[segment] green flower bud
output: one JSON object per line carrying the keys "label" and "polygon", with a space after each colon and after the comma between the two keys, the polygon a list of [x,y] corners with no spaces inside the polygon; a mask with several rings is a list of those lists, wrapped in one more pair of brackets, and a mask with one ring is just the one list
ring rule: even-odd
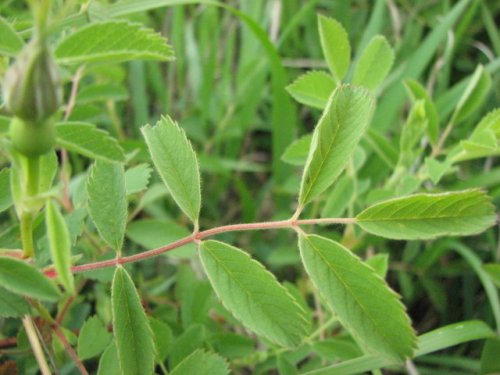
{"label": "green flower bud", "polygon": [[21,119],[15,116],[10,123],[10,136],[15,150],[28,157],[36,157],[44,154],[51,150],[55,145],[55,133],[54,122],[52,118],[48,118],[42,121],[35,122]]}
{"label": "green flower bud", "polygon": [[7,107],[13,115],[22,119],[35,122],[42,121],[52,116],[60,107],[62,100],[62,92],[58,68],[50,51],[49,47],[45,41],[35,37],[20,53],[15,62],[8,70],[5,78],[4,91],[4,96]]}

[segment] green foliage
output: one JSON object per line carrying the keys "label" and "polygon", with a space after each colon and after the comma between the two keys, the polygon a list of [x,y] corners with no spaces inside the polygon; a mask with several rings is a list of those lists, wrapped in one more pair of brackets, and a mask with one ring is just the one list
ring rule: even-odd
{"label": "green foliage", "polygon": [[412,196],[394,199],[378,203],[361,212],[356,218],[357,224],[367,231],[374,234],[388,238],[397,239],[429,239],[445,235],[472,235],[485,230],[495,222],[494,208],[489,198],[483,192],[476,190],[436,194],[417,194]]}
{"label": "green foliage", "polygon": [[394,61],[394,51],[384,36],[380,35],[373,37],[361,55],[356,67],[353,78],[353,84],[363,86],[369,89],[375,89],[385,79],[391,68]]}
{"label": "green foliage", "polygon": [[347,33],[341,24],[337,20],[320,15],[319,14],[318,19],[319,32],[322,49],[324,55],[335,82],[340,82],[346,74],[349,66],[350,61],[351,49]]}
{"label": "green foliage", "polygon": [[173,52],[170,46],[165,43],[165,39],[158,34],[149,29],[146,29],[137,24],[132,24],[125,21],[109,21],[100,23],[94,23],[84,27],[60,41],[55,51],[56,57],[61,64],[81,64],[93,62],[111,62],[138,59],[147,59],[164,61],[173,59]]}
{"label": "green foliage", "polygon": [[109,346],[111,339],[111,334],[107,332],[106,328],[97,316],[93,316],[87,320],[82,327],[78,339],[78,356],[83,360],[94,357],[100,354]]}
{"label": "green foliage", "polygon": [[172,375],[194,374],[207,375],[224,375],[229,374],[227,363],[219,356],[213,353],[209,353],[202,350],[197,350],[187,357],[177,366],[171,372]]}
{"label": "green foliage", "polygon": [[114,334],[121,373],[127,375],[151,374],[153,369],[155,350],[151,329],[133,282],[128,273],[123,267],[117,267],[113,278],[112,287],[112,305]]}
{"label": "green foliage", "polygon": [[12,27],[4,18],[0,17],[0,53],[10,56],[13,56],[17,53],[23,48],[24,44],[23,40],[21,38],[15,31]]}
{"label": "green foliage", "polygon": [[59,292],[53,283],[49,280],[37,269],[21,260],[18,260],[10,257],[0,256],[0,286],[11,292],[24,296],[47,301],[56,301],[60,296]]}
{"label": "green foliage", "polygon": [[398,297],[375,272],[347,249],[338,243],[320,236],[312,235],[300,235],[299,241],[300,251],[306,270],[314,283],[344,326],[348,328],[357,340],[361,342],[372,352],[378,352],[381,356],[394,360],[400,361],[412,357],[416,339],[408,317]]}
{"label": "green foliage", "polygon": [[124,238],[127,216],[127,207],[125,177],[122,164],[113,163],[97,160],[94,164],[89,173],[87,182],[88,204],[89,212],[95,225],[101,236],[115,251],[120,252]]}
{"label": "green foliage", "polygon": [[0,369],[17,373],[162,374],[351,374],[407,371],[408,362],[421,374],[482,373],[497,371],[498,335],[500,331],[498,228],[494,226],[500,193],[498,84],[500,69],[498,33],[495,26],[500,10],[494,2],[391,2],[286,0],[275,7],[264,0],[215,2],[211,0],[145,1],[141,0],[91,1],[79,8],[70,2],[31,1],[27,6],[9,0],[0,5],[0,70],[2,91],[0,105]]}
{"label": "green foliage", "polygon": [[169,118],[163,118],[153,127],[148,125],[142,128],[142,131],[155,166],[161,177],[174,199],[187,216],[196,224],[197,223],[201,205],[201,188],[200,177],[197,159],[193,149],[184,132],[174,121]]}
{"label": "green foliage", "polygon": [[299,345],[307,333],[308,327],[304,312],[294,299],[261,264],[251,258],[244,252],[236,248],[221,242],[211,240],[202,243],[200,250],[200,257],[205,271],[216,293],[226,308],[247,327],[258,334],[282,346],[295,347]]}
{"label": "green foliage", "polygon": [[10,292],[5,289],[0,287],[0,317],[4,318],[15,317],[20,317],[24,315],[29,313],[30,309],[29,305],[25,298]]}
{"label": "green foliage", "polygon": [[329,74],[321,71],[312,71],[300,76],[297,80],[287,87],[287,90],[294,99],[303,104],[322,109],[326,107],[328,99],[335,88],[335,82]]}
{"label": "green foliage", "polygon": [[300,205],[305,205],[320,194],[331,185],[344,169],[349,161],[354,149],[370,122],[374,104],[370,94],[365,90],[347,85],[338,87],[331,96],[327,106],[314,132],[307,162],[303,173],[299,198]]}
{"label": "green foliage", "polygon": [[116,139],[112,137],[107,133],[91,124],[83,123],[64,123],[58,125],[56,128],[57,143],[59,147],[78,153],[89,158],[103,160],[111,162],[124,162],[124,154]]}

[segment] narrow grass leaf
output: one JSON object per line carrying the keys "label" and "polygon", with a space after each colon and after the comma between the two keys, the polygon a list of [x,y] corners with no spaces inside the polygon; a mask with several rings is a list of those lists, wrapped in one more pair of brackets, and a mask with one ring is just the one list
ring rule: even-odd
{"label": "narrow grass leaf", "polygon": [[309,328],[304,310],[298,304],[285,288],[277,282],[274,276],[259,263],[251,258],[248,254],[239,249],[221,242],[211,240],[202,243],[200,250],[200,257],[205,271],[216,293],[226,308],[249,329],[273,342],[286,347],[296,347],[301,343]]}
{"label": "narrow grass leaf", "polygon": [[464,191],[452,192],[437,194],[418,194],[406,197],[393,199],[376,204],[366,209],[357,216],[356,221],[363,229],[370,233],[387,238],[404,240],[423,239],[432,239],[439,236],[452,235],[462,236],[478,234],[494,224],[495,220],[494,207],[491,203],[491,198],[479,190],[466,190]]}
{"label": "narrow grass leaf", "polygon": [[136,59],[140,59],[164,61],[172,60],[174,56],[172,48],[167,44],[166,39],[159,34],[138,24],[134,24],[124,21],[108,21],[100,23],[92,23],[80,29],[62,40],[56,47],[55,55],[60,64],[83,64],[93,62],[106,62],[106,63]]}
{"label": "narrow grass leaf", "polygon": [[92,124],[77,122],[60,123],[56,128],[57,142],[58,146],[90,158],[110,161],[123,162],[125,159],[124,153],[117,140],[111,136],[105,131],[97,128]]}
{"label": "narrow grass leaf", "polygon": [[23,40],[19,35],[14,29],[4,18],[0,17],[0,53],[9,56],[14,56],[23,48],[24,44]]}
{"label": "narrow grass leaf", "polygon": [[292,84],[288,85],[286,89],[293,98],[302,104],[321,109],[324,109],[328,101],[328,99],[336,86],[332,76],[322,71],[312,71],[298,77]]}
{"label": "narrow grass leaf", "polygon": [[5,288],[0,287],[0,318],[14,318],[22,316],[28,314],[30,310],[30,306],[26,300],[26,299],[5,289]]}
{"label": "narrow grass leaf", "polygon": [[305,205],[325,190],[336,180],[347,164],[356,146],[370,122],[374,106],[374,101],[368,90],[347,85],[341,85],[333,92],[314,132],[307,162],[303,173],[299,198],[299,204]]}
{"label": "narrow grass leaf", "polygon": [[73,275],[71,271],[71,241],[69,231],[65,220],[60,211],[50,199],[46,204],[45,216],[47,235],[52,259],[57,272],[58,278],[66,290],[71,293],[75,292]]}
{"label": "narrow grass leaf", "polygon": [[332,309],[338,316],[340,321],[353,335],[360,342],[370,351],[377,353],[390,360],[399,362],[412,357],[416,343],[416,337],[404,307],[397,296],[374,270],[363,262],[349,250],[338,243],[326,238],[315,235],[300,235],[299,244],[301,255],[307,272],[316,286]]}
{"label": "narrow grass leaf", "polygon": [[353,79],[353,84],[360,85],[372,90],[382,83],[391,69],[394,61],[394,51],[384,36],[378,35],[373,37],[362,54],[355,68]]}
{"label": "narrow grass leaf", "polygon": [[484,100],[490,89],[492,84],[491,75],[486,71],[482,65],[479,65],[476,69],[473,75],[461,97],[452,116],[451,123],[455,124],[465,119],[484,102]]}
{"label": "narrow grass leaf", "polygon": [[183,130],[173,120],[168,117],[164,117],[154,126],[147,125],[141,128],[154,164],[157,170],[172,196],[184,213],[195,223],[198,221],[201,203],[201,188],[198,162],[194,151]]}
{"label": "narrow grass leaf", "polygon": [[27,297],[49,301],[57,301],[60,295],[58,290],[54,284],[37,269],[21,260],[15,259],[11,257],[6,257],[0,256],[0,286],[14,293]]}
{"label": "narrow grass leaf", "polygon": [[173,369],[170,374],[173,375],[185,375],[189,374],[206,375],[225,375],[229,374],[228,366],[225,360],[217,354],[204,351],[205,350],[198,349],[188,356]]}
{"label": "narrow grass leaf", "polygon": [[117,163],[113,163],[97,160],[90,170],[87,181],[88,205],[90,215],[97,229],[101,236],[115,251],[120,252],[122,245],[125,231],[127,216],[127,205],[125,181],[123,166]]}
{"label": "narrow grass leaf", "polygon": [[318,18],[318,24],[321,44],[324,56],[327,62],[329,68],[334,78],[337,83],[341,82],[348,70],[350,62],[351,49],[347,32],[339,22],[334,19],[319,15]]}
{"label": "narrow grass leaf", "polygon": [[115,272],[112,284],[112,304],[113,328],[120,367],[123,375],[136,375],[153,374],[154,366],[155,349],[152,334],[147,317],[142,306],[139,296],[132,280],[126,270],[122,267],[118,267]]}

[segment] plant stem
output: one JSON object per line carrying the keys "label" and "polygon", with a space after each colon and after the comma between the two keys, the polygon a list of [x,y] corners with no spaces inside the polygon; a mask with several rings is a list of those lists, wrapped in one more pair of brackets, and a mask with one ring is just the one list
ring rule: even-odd
{"label": "plant stem", "polygon": [[39,188],[40,164],[40,157],[27,157],[24,164],[25,172],[25,189],[27,202],[23,206],[23,210],[20,216],[21,236],[23,251],[23,256],[26,258],[32,258],[35,256],[33,240],[33,226],[34,214],[32,209],[30,200],[37,195]]}
{"label": "plant stem", "polygon": [[33,214],[30,212],[24,212],[21,214],[20,223],[21,237],[23,252],[23,258],[33,258],[35,255],[33,241]]}
{"label": "plant stem", "polygon": [[51,375],[51,372],[46,361],[36,330],[35,326],[31,317],[27,315],[23,319],[23,325],[25,329],[27,336],[29,340],[34,354],[38,364],[40,368],[41,373],[44,375]]}
{"label": "plant stem", "polygon": [[[72,273],[76,273],[116,266],[116,265],[134,262],[150,258],[167,252],[173,250],[190,243],[197,242],[208,237],[228,232],[239,231],[274,229],[298,229],[298,226],[303,225],[334,224],[351,224],[356,222],[356,218],[331,218],[311,219],[295,220],[293,217],[288,220],[264,222],[226,225],[195,233],[161,247],[129,256],[75,266],[71,268]],[[54,269],[49,269],[44,272],[49,277],[56,277],[56,273]]]}
{"label": "plant stem", "polygon": [[66,351],[72,359],[79,371],[81,375],[89,375],[88,371],[87,371],[82,362],[79,358],[75,351],[69,343],[64,335],[64,334],[60,328],[56,325],[55,327],[54,325],[54,331],[55,333],[63,344],[63,347],[64,345]]}

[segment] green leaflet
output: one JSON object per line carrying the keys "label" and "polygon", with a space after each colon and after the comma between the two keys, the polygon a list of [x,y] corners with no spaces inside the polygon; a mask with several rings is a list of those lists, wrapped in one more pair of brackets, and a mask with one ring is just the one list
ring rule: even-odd
{"label": "green leaflet", "polygon": [[93,23],[80,29],[62,40],[56,48],[55,53],[56,59],[62,64],[82,64],[92,62],[106,62],[106,63],[136,59],[141,59],[165,61],[172,60],[174,57],[172,49],[161,35],[150,29],[145,29],[138,24],[134,24],[124,21],[114,21],[116,20],[99,23]]}
{"label": "green leaflet", "polygon": [[387,41],[385,37],[381,35],[378,35],[373,37],[362,54],[356,66],[353,78],[353,84],[363,86],[369,89],[375,89],[380,84],[381,84],[391,69],[394,61],[394,51]]}
{"label": "green leaflet", "polygon": [[0,54],[4,54],[8,56],[14,56],[22,49],[24,45],[24,41],[12,27],[4,18],[0,17]]}
{"label": "green leaflet", "polygon": [[301,166],[305,165],[310,148],[312,138],[312,134],[307,134],[298,139],[289,145],[283,154],[281,158],[283,161],[292,165]]}
{"label": "green leaflet", "polygon": [[490,227],[495,221],[494,208],[489,197],[484,192],[477,190],[467,190],[438,194],[418,194],[406,197],[393,199],[376,204],[366,209],[356,217],[357,224],[370,233],[387,238],[408,240],[417,239],[430,239],[445,235],[457,235],[462,236],[476,234]]}
{"label": "green leaflet", "polygon": [[120,252],[122,245],[125,231],[127,216],[127,204],[123,166],[117,163],[113,163],[97,160],[89,172],[87,181],[88,205],[90,215],[95,225],[101,236],[115,251]]}
{"label": "green leaflet", "polygon": [[491,75],[486,71],[482,65],[479,65],[476,69],[469,82],[457,105],[450,121],[451,123],[455,124],[465,119],[482,104],[491,87]]}
{"label": "green leaflet", "polygon": [[201,204],[201,192],[199,168],[195,153],[183,130],[173,120],[168,117],[163,117],[154,127],[147,125],[141,128],[141,130],[146,141],[152,159],[157,170],[172,196],[184,213],[196,224],[198,220]]}
{"label": "green leaflet", "polygon": [[13,203],[10,188],[10,168],[3,168],[0,172],[0,213],[11,207]]}
{"label": "green leaflet", "polygon": [[155,349],[152,334],[147,317],[143,309],[139,296],[132,280],[127,272],[123,267],[119,266],[115,272],[112,284],[112,304],[113,328],[121,371],[123,375],[145,375],[153,373],[154,365]]}
{"label": "green leaflet", "polygon": [[412,356],[415,348],[416,338],[409,319],[402,304],[397,296],[376,273],[373,269],[365,264],[349,250],[338,243],[326,238],[315,235],[305,235],[301,234],[299,238],[299,245],[302,258],[307,272],[329,305],[338,316],[341,322],[369,351],[378,353],[382,356],[392,360],[401,361]]}
{"label": "green leaflet", "polygon": [[24,296],[49,301],[56,301],[60,297],[59,292],[55,285],[37,269],[20,260],[9,257],[0,256],[0,286],[14,293]]}
{"label": "green leaflet", "polygon": [[0,318],[19,317],[28,314],[30,310],[30,306],[26,300],[26,299],[16,294],[12,293],[5,289],[0,287]]}
{"label": "green leaflet", "polygon": [[408,79],[404,81],[405,87],[410,94],[413,102],[414,103],[419,100],[424,100],[425,114],[428,121],[427,131],[427,135],[432,145],[436,145],[438,141],[439,135],[439,118],[437,110],[435,105],[428,93],[426,89],[417,81],[413,79]]}
{"label": "green leaflet", "polygon": [[125,182],[127,195],[135,194],[144,190],[147,188],[152,171],[151,167],[146,163],[142,163],[126,170],[125,175]]}
{"label": "green leaflet", "polygon": [[81,329],[78,338],[78,357],[83,360],[94,357],[100,354],[108,347],[112,337],[102,322],[96,315],[86,320]]}
{"label": "green leaflet", "polygon": [[104,352],[101,357],[99,361],[99,365],[97,375],[123,375],[120,369],[119,360],[115,341],[113,340],[112,342]]}
{"label": "green leaflet", "polygon": [[334,19],[319,15],[318,18],[318,24],[321,44],[324,56],[327,62],[329,68],[334,78],[335,82],[341,82],[348,70],[350,62],[351,49],[347,33],[341,24]]}
{"label": "green leaflet", "polygon": [[261,264],[254,260],[246,253],[239,249],[221,242],[211,240],[202,243],[199,254],[205,271],[216,293],[226,308],[249,329],[273,342],[286,347],[296,347],[301,343],[309,328],[304,311],[282,285],[278,283],[273,274],[267,271]]}
{"label": "green leaflet", "polygon": [[51,255],[58,277],[65,289],[71,293],[75,293],[73,275],[71,271],[71,241],[69,231],[65,219],[59,210],[50,199],[46,206],[45,217],[47,233]]}
{"label": "green leaflet", "polygon": [[485,264],[484,263],[483,268],[491,279],[496,285],[496,286],[500,288],[500,263],[488,263],[490,264]]}
{"label": "green leaflet", "polygon": [[286,89],[293,98],[302,104],[321,109],[324,109],[328,101],[328,99],[335,88],[335,83],[332,77],[324,71],[311,71],[300,76],[291,84],[286,87]]}
{"label": "green leaflet", "polygon": [[454,157],[454,160],[460,161],[498,155],[500,152],[500,108],[493,110],[483,117],[479,123],[475,128],[469,139],[459,142],[462,150],[459,154]]}
{"label": "green leaflet", "polygon": [[56,128],[57,142],[58,146],[90,158],[103,160],[111,162],[123,162],[125,159],[124,153],[117,140],[103,130],[97,128],[91,124],[79,122],[68,122],[59,124]]}
{"label": "green leaflet", "polygon": [[186,375],[190,374],[203,375],[224,375],[229,374],[228,366],[225,360],[215,353],[209,353],[203,350],[199,349],[188,356],[171,371],[169,375]]}
{"label": "green leaflet", "polygon": [[368,90],[347,85],[341,85],[333,93],[314,132],[307,162],[303,173],[299,198],[300,205],[305,205],[325,190],[336,180],[347,164],[357,144],[370,122],[374,106],[374,101]]}

